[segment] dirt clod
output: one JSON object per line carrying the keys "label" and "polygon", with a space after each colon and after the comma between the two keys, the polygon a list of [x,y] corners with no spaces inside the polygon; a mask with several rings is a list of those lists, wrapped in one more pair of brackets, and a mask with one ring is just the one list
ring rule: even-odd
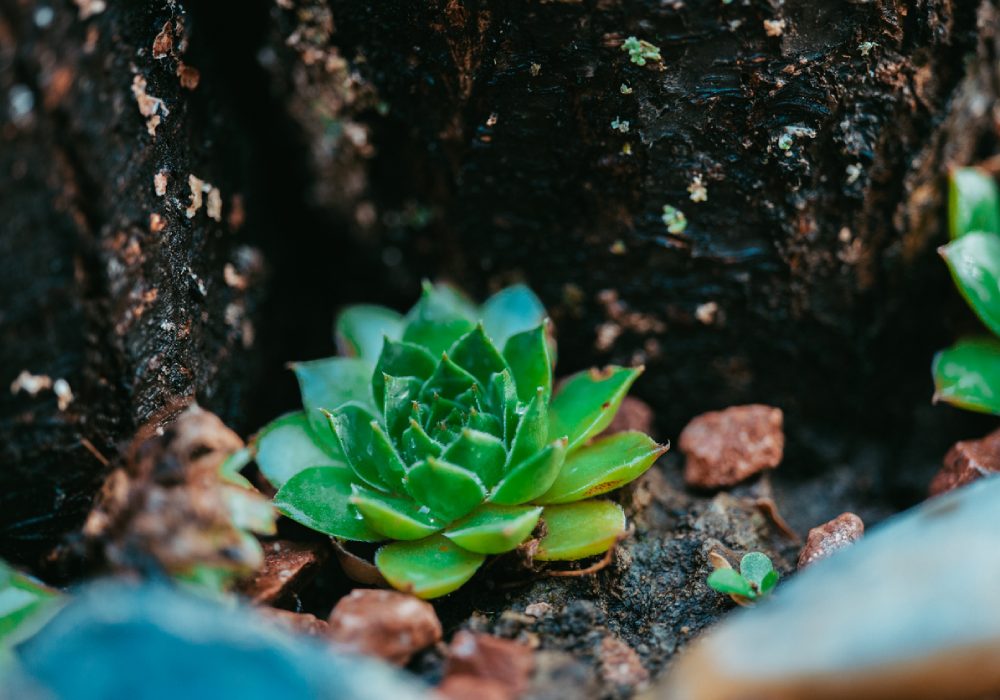
{"label": "dirt clod", "polygon": [[942,469],[934,476],[929,488],[930,495],[935,496],[972,482],[984,476],[1000,472],[1000,430],[996,430],[985,437],[977,440],[968,440],[957,442],[944,457]]}
{"label": "dirt clod", "polygon": [[691,486],[708,489],[732,486],[765,469],[776,467],[782,460],[784,447],[783,416],[781,409],[759,404],[751,404],[703,414],[695,418],[685,427],[680,436],[680,448],[686,457],[685,482]]}
{"label": "dirt clod", "polygon": [[836,552],[849,546],[861,538],[864,533],[864,524],[860,517],[847,511],[826,523],[811,529],[808,534],[807,541],[800,554],[797,566],[801,569],[817,561],[828,557]]}
{"label": "dirt clod", "polygon": [[618,637],[608,636],[602,640],[600,650],[600,673],[605,682],[615,686],[622,686],[633,689],[637,689],[645,685],[649,679],[648,671],[643,667],[640,658],[636,651]]}
{"label": "dirt clod", "polygon": [[431,645],[442,638],[442,628],[434,609],[430,604],[413,596],[393,591],[369,589],[356,589],[337,603],[329,618],[331,639],[345,650],[377,656],[400,666],[405,665],[414,653]]}

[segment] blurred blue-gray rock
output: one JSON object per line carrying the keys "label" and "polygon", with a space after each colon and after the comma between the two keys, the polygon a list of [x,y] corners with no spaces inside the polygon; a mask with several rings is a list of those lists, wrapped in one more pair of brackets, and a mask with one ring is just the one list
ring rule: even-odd
{"label": "blurred blue-gray rock", "polygon": [[197,597],[162,584],[132,585],[106,581],[87,587],[40,632],[17,648],[21,677],[0,685],[0,697],[69,700],[107,700],[115,697],[136,700],[257,700],[298,699],[416,700],[428,697],[424,687],[389,666],[366,658],[337,655],[320,644],[289,635],[263,622],[252,610]]}

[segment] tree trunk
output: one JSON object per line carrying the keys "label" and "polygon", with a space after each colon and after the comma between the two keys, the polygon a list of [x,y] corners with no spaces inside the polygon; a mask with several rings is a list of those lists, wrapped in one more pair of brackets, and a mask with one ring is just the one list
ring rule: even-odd
{"label": "tree trunk", "polygon": [[[0,556],[32,561],[80,524],[105,466],[136,427],[192,395],[245,433],[294,403],[295,391],[282,363],[332,353],[329,324],[336,306],[359,299],[401,305],[411,302],[421,276],[451,277],[477,295],[518,277],[537,288],[559,325],[561,369],[568,371],[595,362],[644,362],[649,370],[638,391],[652,402],[667,436],[697,410],[753,399],[806,410],[881,409],[888,394],[904,416],[924,397],[927,354],[953,334],[942,319],[961,307],[932,251],[940,235],[939,179],[946,164],[967,162],[994,146],[996,4],[943,0],[666,2],[441,0],[425,3],[294,0],[201,3],[0,0],[0,143],[0,337],[9,381],[22,371],[68,381],[74,399],[61,407],[51,390],[0,392]],[[621,44],[631,34],[659,46],[663,60],[635,66]],[[685,212],[688,227],[670,233],[661,218],[666,204]]]}

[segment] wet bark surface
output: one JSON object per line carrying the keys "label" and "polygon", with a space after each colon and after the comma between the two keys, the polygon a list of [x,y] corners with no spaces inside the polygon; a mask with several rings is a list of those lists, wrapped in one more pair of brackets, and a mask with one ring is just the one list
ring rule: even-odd
{"label": "wet bark surface", "polygon": [[[655,408],[660,439],[675,438],[691,415],[735,403],[759,400],[785,409],[788,443],[785,463],[774,475],[775,500],[798,533],[850,509],[870,524],[921,498],[948,441],[984,433],[987,424],[927,406],[930,353],[973,324],[934,253],[941,235],[940,179],[947,165],[966,163],[993,151],[997,14],[994,1],[848,2],[494,2],[366,3],[314,0],[118,3],[0,0],[0,336],[5,369],[0,397],[0,556],[33,565],[81,525],[107,467],[138,426],[194,396],[244,436],[297,402],[284,362],[332,354],[330,323],[338,306],[360,300],[406,307],[423,277],[449,277],[477,296],[515,279],[527,280],[550,308],[559,330],[561,372],[612,361],[648,365],[636,391]],[[794,562],[794,552],[744,499],[685,493],[670,458],[645,481],[646,501],[632,504],[638,529],[611,567],[594,578],[543,580],[503,589],[486,573],[438,608],[447,624],[519,636],[577,659],[568,665],[551,656],[552,689],[574,677],[612,696],[620,691],[597,671],[605,637],[624,640],[655,673],[692,634],[727,608],[704,584],[706,547],[714,539],[733,549],[763,547]],[[74,399],[61,407],[54,392],[6,391],[21,371],[69,382]],[[635,66],[620,47],[630,34],[660,46],[663,61]],[[334,575],[304,598],[319,615],[345,583]],[[661,218],[665,204],[685,212],[687,229],[670,234]],[[536,601],[550,604],[550,615],[528,619],[523,610]],[[416,667],[433,679],[441,661],[430,653]]]}

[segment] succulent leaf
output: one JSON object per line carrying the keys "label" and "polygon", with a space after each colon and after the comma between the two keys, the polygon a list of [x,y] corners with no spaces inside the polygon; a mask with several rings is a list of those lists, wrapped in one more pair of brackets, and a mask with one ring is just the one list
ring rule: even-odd
{"label": "succulent leaf", "polygon": [[491,379],[489,390],[489,399],[494,408],[494,414],[499,417],[502,427],[502,438],[507,445],[511,444],[518,426],[518,404],[516,388],[510,369],[494,375]]}
{"label": "succulent leaf", "polygon": [[402,540],[417,540],[432,534],[443,528],[445,523],[432,516],[427,508],[419,505],[410,498],[385,494],[353,484],[350,501],[361,513],[372,528],[389,539]]}
{"label": "succulent leaf", "polygon": [[408,426],[413,413],[413,404],[418,399],[423,383],[418,377],[395,377],[384,375],[385,386],[383,414],[389,435],[397,439]]}
{"label": "succulent leaf", "polygon": [[430,286],[425,284],[421,298],[406,316],[402,340],[422,346],[435,357],[449,349],[454,342],[474,328],[476,315],[474,307],[451,288],[443,285]]}
{"label": "succulent leaf", "polygon": [[411,468],[407,476],[407,487],[411,496],[443,521],[450,522],[464,516],[482,503],[487,493],[487,489],[476,474],[464,468],[437,458],[430,457],[426,460],[418,463]]}
{"label": "succulent leaf", "polygon": [[615,434],[579,449],[568,456],[555,482],[536,502],[548,504],[568,503],[603,494],[615,489],[637,478],[646,471],[667,448],[659,445],[648,436],[638,431],[629,431]]}
{"label": "succulent leaf", "polygon": [[507,456],[503,442],[493,435],[473,429],[467,428],[446,448],[441,456],[444,460],[463,467],[476,474],[487,488],[492,488],[501,477]]}
{"label": "succulent leaf", "polygon": [[526,286],[518,284],[508,287],[493,295],[483,304],[481,315],[485,330],[497,347],[504,347],[510,337],[541,325],[546,317],[545,309],[538,297]]}
{"label": "succulent leaf", "polygon": [[739,573],[732,569],[717,569],[710,574],[707,580],[708,585],[714,590],[724,594],[741,596],[752,600],[758,596],[748,581]]}
{"label": "succulent leaf", "polygon": [[370,387],[371,366],[362,359],[335,357],[319,360],[296,363],[292,366],[298,380],[306,415],[313,432],[321,438],[329,433],[326,419],[320,410],[324,409],[331,411],[349,402],[356,402],[370,409],[374,408]]}
{"label": "succulent leaf", "polygon": [[951,347],[936,354],[931,368],[935,384],[935,399],[969,410],[1000,415],[1000,340],[993,337],[984,336],[963,339]]}
{"label": "succulent leaf", "polygon": [[414,377],[424,380],[431,376],[437,364],[433,356],[421,346],[410,343],[387,340],[381,351],[371,376],[372,395],[376,406],[382,406],[384,402],[384,388],[386,375],[398,377]]}
{"label": "succulent leaf", "polygon": [[279,488],[296,474],[309,467],[324,466],[348,466],[337,437],[331,433],[328,425],[323,425],[323,431],[328,437],[322,440],[313,430],[305,412],[299,411],[278,418],[263,428],[251,443],[251,448],[260,471],[275,488]]}
{"label": "succulent leaf", "polygon": [[405,466],[394,447],[374,416],[361,405],[352,403],[343,406],[329,415],[330,424],[339,438],[349,465],[359,480],[379,490],[402,491],[402,479],[405,475]]}
{"label": "succulent leaf", "polygon": [[568,450],[572,451],[590,438],[604,430],[611,422],[629,388],[643,369],[609,366],[605,371],[587,370],[578,373],[566,380],[554,395],[550,409],[549,437],[553,439],[564,436],[569,438]]}
{"label": "succulent leaf", "polygon": [[590,500],[570,504],[545,506],[542,517],[548,532],[541,540],[535,556],[539,561],[573,560],[604,553],[613,545],[625,530],[625,513],[619,505],[610,501]]}
{"label": "succulent leaf", "polygon": [[490,497],[491,502],[502,505],[518,505],[536,498],[547,491],[558,476],[565,459],[566,449],[566,439],[559,439],[512,467],[501,480]]}
{"label": "succulent leaf", "polygon": [[441,596],[456,590],[472,577],[484,561],[484,555],[471,552],[458,546],[442,535],[436,535],[413,542],[395,542],[381,547],[375,555],[376,566],[390,584],[396,588],[422,598],[432,598]]}
{"label": "succulent leaf", "polygon": [[949,179],[949,229],[951,238],[956,239],[968,233],[979,231],[1000,234],[1000,194],[995,179],[988,173],[978,168],[956,168],[951,173]]}
{"label": "succulent leaf", "polygon": [[445,354],[443,354],[441,360],[430,377],[426,381],[421,389],[420,398],[422,402],[429,402],[436,397],[452,400],[458,397],[477,384],[475,377],[458,365]]}
{"label": "succulent leaf", "polygon": [[466,518],[456,523],[442,534],[461,547],[470,551],[485,554],[497,554],[513,550],[531,535],[544,509],[537,506],[504,506],[487,504],[476,510]]}
{"label": "succulent leaf", "polygon": [[335,324],[335,340],[339,354],[346,357],[359,357],[371,363],[375,362],[381,352],[385,337],[398,341],[402,333],[403,321],[402,315],[385,307],[374,305],[355,305],[347,308],[340,313]]}
{"label": "succulent leaf", "polygon": [[759,589],[765,577],[774,570],[771,560],[764,554],[760,552],[750,552],[743,556],[740,563],[740,574],[752,584],[756,584]]}
{"label": "succulent leaf", "polygon": [[[549,429],[548,412],[543,394],[539,390],[528,405],[520,419],[511,447],[508,459],[507,470],[512,470],[538,453],[549,441],[548,435]],[[559,435],[552,439],[559,439]]]}
{"label": "succulent leaf", "polygon": [[5,660],[2,655],[13,645],[30,636],[49,620],[62,604],[61,596],[57,591],[46,586],[40,582],[16,571],[0,559],[0,674],[4,669]]}
{"label": "succulent leaf", "polygon": [[504,358],[489,339],[480,323],[471,331],[460,338],[449,350],[447,354],[454,362],[474,377],[483,387],[487,386],[492,375],[507,369],[507,363]]}
{"label": "succulent leaf", "polygon": [[402,433],[402,451],[404,458],[408,463],[412,464],[428,456],[439,457],[443,451],[443,446],[428,435],[418,421],[411,419],[410,426]]}
{"label": "succulent leaf", "polygon": [[940,249],[951,271],[956,284],[968,303],[983,322],[996,335],[1000,335],[1000,235],[982,232],[973,232],[962,236]]}
{"label": "succulent leaf", "polygon": [[553,374],[553,363],[548,343],[546,339],[546,325],[540,325],[533,329],[513,335],[506,341],[503,354],[511,370],[516,387],[519,400],[526,403],[532,399],[538,389],[542,389],[546,405],[551,397]]}
{"label": "succulent leaf", "polygon": [[351,503],[353,476],[351,470],[345,467],[316,467],[303,470],[289,479],[279,490],[274,498],[275,507],[286,516],[310,528],[328,535],[354,541],[375,542],[385,538],[370,527]]}

